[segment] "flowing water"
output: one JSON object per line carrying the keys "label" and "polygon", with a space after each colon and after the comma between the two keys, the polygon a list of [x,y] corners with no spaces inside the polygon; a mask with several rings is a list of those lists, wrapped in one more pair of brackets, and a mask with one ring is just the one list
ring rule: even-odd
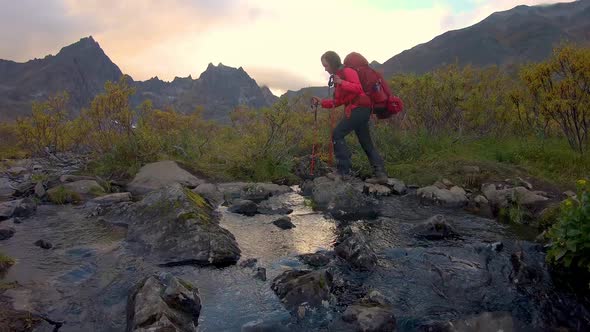
{"label": "flowing water", "polygon": [[[297,259],[297,255],[332,249],[337,234],[336,223],[306,206],[303,197],[294,192],[276,198],[276,203],[289,206],[294,210],[290,216],[296,228],[282,231],[271,223],[280,216],[257,215],[250,217],[229,213],[225,207],[218,207],[221,214],[220,225],[234,234],[242,252],[242,259],[257,258],[257,267],[266,268],[267,281],[254,278],[255,268],[245,268],[238,265],[224,268],[184,266],[172,267],[159,267],[157,262],[144,257],[125,242],[126,228],[108,223],[99,217],[86,217],[89,211],[85,207],[41,205],[34,216],[14,225],[16,233],[11,239],[0,242],[1,252],[16,259],[16,263],[4,277],[3,282],[17,281],[20,286],[3,293],[12,301],[15,308],[29,311],[65,323],[58,331],[123,331],[126,323],[126,303],[129,289],[140,280],[153,273],[165,270],[190,282],[198,288],[202,306],[198,330],[203,331],[239,331],[243,324],[260,319],[268,321],[289,321],[290,316],[270,288],[273,279],[287,269],[309,268]],[[408,197],[393,197],[383,200],[383,216],[376,220],[357,223],[379,256],[379,267],[372,273],[343,272],[367,289],[377,289],[394,304],[399,330],[410,331],[437,321],[453,321],[485,312],[501,312],[506,314],[518,331],[529,326],[542,327],[548,324],[563,325],[553,307],[547,309],[547,303],[531,292],[541,289],[547,294],[556,294],[547,273],[539,277],[535,286],[515,284],[509,270],[511,253],[518,250],[526,251],[529,262],[541,264],[543,256],[525,229],[517,229],[458,211],[425,207]],[[412,228],[436,213],[444,213],[460,235],[458,239],[438,241],[418,240],[412,234]],[[572,306],[571,312],[580,318],[579,328],[586,328],[588,313],[584,306],[559,293],[557,298]],[[53,249],[45,250],[32,244],[41,238],[53,244]],[[491,249],[491,244],[502,240],[504,249],[499,251]]]}

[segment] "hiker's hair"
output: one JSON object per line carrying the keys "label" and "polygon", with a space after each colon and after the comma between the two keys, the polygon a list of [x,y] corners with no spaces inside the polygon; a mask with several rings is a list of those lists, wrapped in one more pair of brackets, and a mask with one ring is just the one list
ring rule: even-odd
{"label": "hiker's hair", "polygon": [[331,68],[335,70],[339,69],[342,65],[341,59],[337,53],[333,51],[327,51],[322,55],[321,59],[325,59],[325,61],[329,64]]}

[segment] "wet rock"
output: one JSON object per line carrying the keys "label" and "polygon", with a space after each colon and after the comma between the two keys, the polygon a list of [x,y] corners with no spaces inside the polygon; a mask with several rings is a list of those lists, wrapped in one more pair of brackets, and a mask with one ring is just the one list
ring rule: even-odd
{"label": "wet rock", "polygon": [[0,228],[0,240],[6,240],[12,237],[15,233],[15,229],[11,227],[4,227]]}
{"label": "wet rock", "polygon": [[392,178],[388,178],[388,184],[387,184],[392,190],[394,194],[399,195],[405,195],[407,192],[407,188],[404,182],[400,180]]}
{"label": "wet rock", "polygon": [[14,217],[27,217],[35,213],[36,209],[36,203],[32,199],[28,198],[24,198],[7,202],[0,203],[0,221],[8,219]]}
{"label": "wet rock", "polygon": [[254,258],[250,258],[245,260],[241,262],[240,262],[239,266],[242,268],[253,268],[257,263],[258,259]]}
{"label": "wet rock", "polygon": [[396,327],[396,321],[393,310],[393,306],[377,291],[373,291],[367,296],[355,304],[351,305],[346,309],[341,318],[342,321],[337,323],[333,330],[350,331],[377,332],[382,332],[395,331]]}
{"label": "wet rock", "polygon": [[248,185],[242,188],[240,195],[240,199],[250,200],[256,203],[259,203],[267,199],[272,196],[276,196],[290,192],[292,190],[287,186],[283,186],[271,183],[257,183]]}
{"label": "wet rock", "polygon": [[177,278],[168,273],[162,273],[162,274],[150,276],[138,284],[129,296],[127,306],[127,324],[126,331],[197,331],[198,321],[201,309],[201,303],[197,288],[187,282]]}
{"label": "wet rock", "polygon": [[204,183],[197,186],[193,191],[194,192],[199,194],[207,199],[212,205],[216,206],[222,203],[224,198],[223,197],[223,193],[219,190],[215,184],[209,183]]}
{"label": "wet rock", "polygon": [[34,188],[34,192],[36,197],[41,198],[45,196],[46,195],[46,191],[44,186],[42,182],[38,182],[35,186]]}
{"label": "wet rock", "polygon": [[227,230],[219,226],[219,216],[211,205],[202,197],[176,183],[162,189],[149,193],[139,202],[130,207],[123,217],[129,224],[126,240],[139,246],[143,253],[156,255],[166,265],[180,265],[187,264],[223,266],[236,263],[240,257],[240,251],[234,236]]}
{"label": "wet rock", "polygon": [[374,251],[360,232],[356,231],[349,227],[343,231],[341,236],[343,239],[335,248],[335,253],[350,263],[353,267],[362,271],[370,271],[374,269],[377,264],[377,257]]}
{"label": "wet rock", "polygon": [[391,195],[392,191],[389,187],[383,185],[375,184],[365,184],[363,189],[363,193],[377,197],[386,196],[387,196]]}
{"label": "wet rock", "polygon": [[293,209],[285,207],[283,207],[275,209],[259,206],[258,209],[258,213],[265,215],[287,215],[292,213]]}
{"label": "wet rock", "polygon": [[543,278],[543,273],[542,269],[538,266],[533,265],[529,265],[526,261],[526,257],[524,251],[518,251],[511,254],[510,259],[512,266],[512,270],[509,277],[512,282],[519,285],[537,283],[541,282]]}
{"label": "wet rock", "polygon": [[493,218],[494,216],[492,208],[489,202],[485,196],[481,195],[477,195],[477,196],[468,202],[466,210],[483,217],[489,218]]}
{"label": "wet rock", "polygon": [[504,246],[502,242],[495,242],[490,245],[491,249],[497,252],[500,252],[502,250]]}
{"label": "wet rock", "polygon": [[273,281],[271,288],[277,295],[283,304],[289,311],[294,312],[298,311],[300,306],[304,305],[313,308],[317,308],[321,307],[331,299],[332,278],[332,274],[325,270],[310,271],[304,270],[289,270],[276,277]]}
{"label": "wet rock", "polygon": [[314,185],[313,181],[307,180],[301,184],[300,187],[300,192],[302,196],[304,196],[308,197],[312,195],[313,191]]}
{"label": "wet rock", "polygon": [[50,242],[43,240],[38,240],[33,244],[43,249],[51,249],[53,246]]}
{"label": "wet rock", "polygon": [[240,214],[247,216],[253,216],[258,213],[258,208],[257,204],[252,201],[248,200],[243,200],[239,199],[234,201],[232,207],[231,205],[228,209],[229,212]]}
{"label": "wet rock", "polygon": [[132,198],[131,193],[127,192],[123,192],[125,193],[118,193],[110,194],[98,197],[95,198],[89,201],[88,204],[93,204],[103,206],[107,206],[125,202],[130,202]]}
{"label": "wet rock", "polygon": [[[0,307],[0,331],[7,332],[43,331],[54,331],[54,328],[44,320],[36,315],[28,311],[13,309],[10,305],[2,304]],[[40,330],[40,328],[45,328],[45,330]]]}
{"label": "wet rock", "polygon": [[35,184],[31,181],[30,180],[26,180],[17,185],[15,189],[16,189],[14,195],[16,197],[24,197],[29,196],[34,193]]}
{"label": "wet rock", "polygon": [[328,265],[330,261],[334,259],[334,252],[320,251],[319,252],[299,255],[299,259],[309,266],[316,267],[322,267]]}
{"label": "wet rock", "polygon": [[105,194],[105,189],[93,180],[81,180],[79,181],[65,183],[52,188],[47,191],[50,200],[58,204],[62,197],[66,197],[65,203],[69,203],[79,201],[86,201]]}
{"label": "wet rock", "polygon": [[177,183],[190,188],[194,188],[203,183],[205,183],[205,181],[196,177],[178,166],[177,162],[171,161],[161,161],[154,163],[148,164],[142,167],[138,173],[131,182],[127,186],[128,191],[132,193],[135,196],[143,196],[151,191],[160,189],[172,184]]}
{"label": "wet rock", "polygon": [[435,186],[427,186],[429,187],[424,187],[417,190],[418,197],[425,201],[427,201],[445,207],[463,207],[467,202],[466,192],[461,188],[456,186],[451,188],[450,190],[444,189],[440,189]]}
{"label": "wet rock", "polygon": [[328,211],[334,219],[343,221],[360,220],[368,220],[377,218],[379,214],[379,210],[378,201],[373,198],[367,196],[355,189],[350,185],[344,187],[344,190],[333,199],[328,206]]}
{"label": "wet rock", "polygon": [[284,230],[295,228],[296,226],[291,222],[291,218],[287,217],[283,217],[273,221],[273,223],[274,225]]}
{"label": "wet rock", "polygon": [[261,267],[258,267],[254,276],[254,278],[258,279],[262,281],[266,281],[267,279],[266,273],[266,269]]}
{"label": "wet rock", "polygon": [[311,192],[311,198],[314,203],[316,209],[323,210],[327,208],[330,203],[334,200],[334,198],[341,194],[348,189],[352,187],[348,184],[340,182],[341,183],[337,183],[325,177],[321,177],[313,180]]}
{"label": "wet rock", "polygon": [[569,198],[572,198],[577,196],[576,193],[570,190],[566,191],[562,194]]}
{"label": "wet rock", "polygon": [[422,238],[430,240],[440,240],[445,239],[454,238],[458,237],[458,234],[450,224],[444,215],[435,215],[422,224],[419,225],[411,230],[415,237]]}
{"label": "wet rock", "polygon": [[548,198],[534,193],[523,187],[519,187],[497,190],[494,184],[488,184],[481,189],[485,196],[493,206],[500,208],[506,207],[510,203],[517,203],[524,206],[531,206],[548,200]]}
{"label": "wet rock", "polygon": [[241,327],[241,332],[286,332],[293,331],[283,325],[279,322],[272,321],[256,320],[257,321],[252,321],[245,324]]}

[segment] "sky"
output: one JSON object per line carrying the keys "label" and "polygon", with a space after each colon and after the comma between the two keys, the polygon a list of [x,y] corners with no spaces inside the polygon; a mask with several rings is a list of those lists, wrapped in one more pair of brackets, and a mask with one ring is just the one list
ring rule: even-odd
{"label": "sky", "polygon": [[328,77],[321,64],[320,57],[327,50],[337,51],[343,59],[348,52],[360,52],[370,61],[384,62],[400,52],[426,42],[449,30],[465,28],[478,22],[496,11],[508,10],[520,4],[531,5],[573,1],[548,0],[280,0],[4,0],[0,0],[0,58],[20,62],[57,53],[63,47],[91,35],[110,58],[122,71],[137,80],[146,80],[155,76],[166,81],[190,75],[197,79],[210,63],[243,68],[260,85],[267,85],[277,96],[288,90],[297,90],[304,87],[325,85]]}

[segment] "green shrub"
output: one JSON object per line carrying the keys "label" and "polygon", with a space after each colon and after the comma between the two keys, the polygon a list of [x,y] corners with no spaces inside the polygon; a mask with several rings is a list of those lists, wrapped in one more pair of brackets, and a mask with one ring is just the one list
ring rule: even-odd
{"label": "green shrub", "polygon": [[547,260],[552,263],[557,265],[561,265],[567,268],[572,267],[576,267],[587,269],[590,273],[590,186],[586,180],[580,180],[577,182],[578,194],[576,198],[570,198],[563,202],[560,214],[556,224],[552,226],[548,233],[548,237],[552,242],[547,256]]}

